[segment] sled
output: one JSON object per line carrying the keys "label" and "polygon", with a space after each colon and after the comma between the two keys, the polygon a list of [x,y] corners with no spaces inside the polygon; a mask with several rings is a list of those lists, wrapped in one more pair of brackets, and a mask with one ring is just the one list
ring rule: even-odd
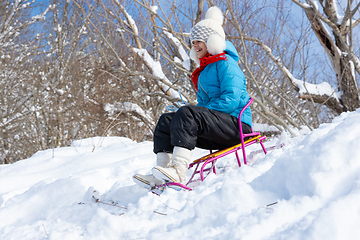
{"label": "sled", "polygon": [[228,154],[235,153],[239,167],[241,167],[241,163],[238,151],[242,149],[242,155],[244,164],[248,164],[247,163],[245,148],[251,145],[258,143],[260,144],[264,153],[267,154],[267,151],[263,143],[267,136],[263,136],[258,132],[253,132],[253,129],[251,127],[251,133],[245,134],[243,133],[241,125],[241,117],[246,108],[249,107],[253,100],[251,97],[248,102],[245,106],[240,113],[238,118],[240,133],[241,142],[234,146],[230,147],[226,149],[213,152],[210,149],[210,154],[207,155],[195,160],[189,165],[189,169],[195,168],[192,174],[186,185],[178,183],[170,182],[163,185],[156,186],[152,193],[158,194],[158,189],[165,189],[165,185],[166,186],[177,189],[193,190],[188,185],[194,182],[202,181],[212,172],[216,175],[216,169],[215,164],[218,159],[228,155]]}

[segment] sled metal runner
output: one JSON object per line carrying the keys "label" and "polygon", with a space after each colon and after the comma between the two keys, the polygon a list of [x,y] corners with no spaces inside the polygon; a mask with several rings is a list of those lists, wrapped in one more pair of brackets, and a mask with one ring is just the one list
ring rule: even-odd
{"label": "sled metal runner", "polygon": [[[260,143],[261,147],[265,154],[267,154],[267,151],[263,143],[267,136],[263,136],[258,132],[253,132],[253,128],[251,133],[245,134],[243,133],[241,125],[241,116],[247,107],[249,107],[253,100],[251,97],[249,101],[242,110],[239,115],[238,122],[239,120],[240,138],[241,142],[238,144],[233,146],[226,149],[213,152],[210,149],[210,154],[207,155],[195,160],[189,165],[189,169],[195,168],[191,176],[186,185],[178,183],[170,182],[163,185],[155,186],[152,193],[159,194],[154,191],[156,189],[164,189],[166,186],[178,189],[192,190],[188,185],[193,182],[202,181],[212,172],[216,175],[216,169],[215,164],[218,159],[235,152],[235,153],[239,167],[241,167],[241,163],[239,155],[237,150],[242,150],[242,155],[244,164],[247,164],[245,148],[256,143]],[[200,175],[200,177],[194,177]]]}
{"label": "sled metal runner", "polygon": [[[240,158],[237,152],[239,150],[243,148],[243,146],[240,142],[240,144],[234,146],[223,150],[212,153],[196,160],[192,163],[190,164],[189,169],[193,167],[195,167],[194,173],[186,185],[187,185],[192,182],[193,182],[193,179],[196,174],[200,173],[200,174],[201,181],[204,181],[205,177],[204,176],[204,172],[208,172],[212,170],[216,175],[216,170],[215,166],[216,160],[229,154],[235,152],[237,160],[239,167],[241,167],[241,163]],[[257,136],[252,138],[244,142],[244,147],[246,147],[258,142],[262,145],[262,141],[267,138],[264,136],[259,135]],[[244,160],[244,164],[247,164],[246,159],[245,157]],[[207,168],[206,167],[206,166],[211,163],[211,166]],[[200,165],[202,165],[200,169],[199,171],[198,169]],[[265,149],[264,152],[266,151]]]}

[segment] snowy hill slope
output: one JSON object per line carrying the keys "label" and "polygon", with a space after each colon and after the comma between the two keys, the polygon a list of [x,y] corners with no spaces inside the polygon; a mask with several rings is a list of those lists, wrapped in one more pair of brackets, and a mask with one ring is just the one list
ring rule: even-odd
{"label": "snowy hill slope", "polygon": [[[267,142],[265,146],[271,146],[279,142],[287,143],[283,148],[271,151],[266,156],[262,153],[254,155],[248,165],[237,169],[234,155],[228,156],[218,162],[220,175],[211,175],[191,192],[168,189],[160,197],[150,193],[134,184],[131,178],[135,173],[147,174],[155,163],[151,142],[136,143],[128,139],[119,137],[94,138],[77,141],[70,147],[38,152],[30,158],[10,165],[0,165],[0,240],[19,239],[108,239],[265,239],[360,239],[360,110],[352,113],[344,113],[329,124],[324,124],[310,133],[293,138],[283,135],[278,138]],[[193,158],[199,157],[207,152],[196,149]],[[95,194],[104,203],[96,202],[91,196]],[[260,148],[251,146],[247,154]],[[118,206],[104,205],[113,201]]]}

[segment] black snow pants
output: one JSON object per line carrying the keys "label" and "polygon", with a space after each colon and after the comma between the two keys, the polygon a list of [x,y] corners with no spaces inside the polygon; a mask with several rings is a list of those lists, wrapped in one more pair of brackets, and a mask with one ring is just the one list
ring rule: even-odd
{"label": "black snow pants", "polygon": [[[232,146],[241,143],[239,129],[238,118],[229,114],[213,110],[203,107],[188,105],[180,108],[177,112],[165,113],[160,117],[154,132],[153,138],[154,142],[154,153],[165,152],[172,153],[174,145],[192,150],[196,147],[211,150],[221,150]],[[248,124],[242,123],[243,133],[251,133],[251,128]]]}

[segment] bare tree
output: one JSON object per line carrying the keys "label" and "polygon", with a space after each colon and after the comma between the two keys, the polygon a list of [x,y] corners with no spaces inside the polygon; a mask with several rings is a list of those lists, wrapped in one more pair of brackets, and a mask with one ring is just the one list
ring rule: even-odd
{"label": "bare tree", "polygon": [[[315,1],[285,0],[200,0],[196,1],[176,0],[169,2],[154,0],[97,0],[51,1],[44,13],[30,18],[31,1],[14,1],[3,1],[0,5],[0,74],[1,113],[0,118],[0,162],[10,163],[30,155],[39,150],[71,145],[72,140],[96,136],[124,136],[138,141],[151,140],[153,129],[159,116],[168,109],[186,104],[196,104],[196,93],[190,79],[191,74],[197,66],[189,57],[191,45],[189,38],[190,29],[203,18],[207,8],[215,4],[223,10],[225,18],[224,28],[228,39],[232,41],[240,56],[239,64],[246,76],[248,91],[255,101],[252,107],[254,122],[273,125],[280,131],[294,132],[294,128],[300,129],[304,126],[312,130],[323,122],[330,121],[336,114],[359,108],[357,78],[359,74],[358,46],[355,31],[360,20],[356,18],[359,6],[350,0],[341,8],[336,1],[323,1],[317,6]],[[319,42],[325,51],[328,60],[313,50]],[[294,8],[300,6],[304,14],[293,14]],[[46,14],[46,21],[36,25]],[[338,17],[342,9],[344,17]]]}
{"label": "bare tree", "polygon": [[37,44],[38,35],[33,36],[30,31],[36,22],[43,20],[49,9],[48,7],[43,13],[30,18],[30,11],[33,6],[33,1],[21,0],[19,1],[2,1],[0,4],[0,68],[0,132],[0,162],[5,163],[9,163],[16,159],[27,156],[28,152],[24,148],[24,143],[21,142],[22,133],[25,127],[24,123],[33,109],[29,105],[30,100],[33,96],[32,91],[33,82],[31,77],[34,73],[31,68],[31,58],[33,58],[39,48]]}
{"label": "bare tree", "polygon": [[[328,111],[321,106],[325,105],[336,114],[346,111],[352,111],[359,107],[358,85],[356,78],[358,71],[358,59],[355,55],[352,48],[353,44],[351,35],[352,29],[358,25],[359,20],[351,20],[358,10],[359,5],[351,8],[352,1],[348,1],[343,18],[339,19],[335,1],[325,1],[322,5],[325,15],[321,14],[313,1],[307,1],[308,5],[295,0],[293,0],[305,10],[307,18],[310,20],[312,32],[315,32],[322,45],[326,51],[337,80],[335,89],[330,85],[331,81],[326,80],[319,84],[316,78],[315,71],[309,74],[308,68],[313,54],[305,52],[310,43],[306,39],[310,37],[310,33],[305,24],[298,29],[305,29],[300,31],[291,26],[295,20],[290,14],[286,15],[286,10],[292,7],[284,5],[285,1],[274,1],[268,5],[262,3],[260,7],[256,1],[243,1],[239,8],[234,7],[236,2],[228,0],[225,5],[228,13],[227,17],[232,27],[229,38],[241,40],[240,52],[242,62],[255,95],[255,102],[260,106],[261,112],[255,107],[255,111],[269,122],[280,127],[288,129],[288,124],[298,128],[302,125],[306,125],[311,129],[319,125],[324,115],[319,113]],[[295,95],[290,92],[291,88],[300,93],[300,98],[308,100],[311,105],[294,99]],[[277,10],[274,14],[274,18],[270,18],[270,11],[265,9],[276,6]],[[325,26],[325,23],[333,31],[333,39]],[[286,35],[291,37],[291,41],[287,43],[283,41]],[[316,114],[312,117],[311,111],[306,111],[310,107]],[[296,71],[301,78],[295,77]],[[317,64],[317,68],[325,69]],[[251,44],[256,44],[260,49]],[[209,4],[215,4],[212,0]],[[323,72],[322,77],[327,76]]]}
{"label": "bare tree", "polygon": [[[139,17],[135,20],[121,3],[113,0],[109,3],[101,2],[96,6],[96,10],[103,20],[110,24],[117,30],[118,36],[126,47],[126,51],[135,59],[141,59],[144,67],[133,69],[119,53],[114,44],[115,35],[111,39],[100,30],[98,20],[88,18],[88,28],[92,30],[93,38],[105,44],[99,45],[104,59],[115,58],[120,63],[120,67],[111,67],[105,71],[122,79],[130,77],[134,85],[138,87],[139,96],[175,103],[180,100],[175,90],[179,90],[184,97],[189,103],[193,104],[194,93],[189,84],[189,76],[196,66],[192,61],[190,65],[185,66],[184,62],[190,60],[181,51],[189,51],[190,46],[185,29],[189,31],[194,24],[202,18],[204,1],[197,1],[196,7],[197,11],[193,13],[173,3],[167,9],[171,14],[163,14],[162,4],[156,7],[151,5],[154,1],[137,1],[130,6],[135,6],[138,10]],[[298,128],[304,125],[311,129],[321,122],[317,114],[313,115],[309,108],[317,109],[315,101],[309,106],[297,98],[296,92],[290,91],[303,83],[296,79],[288,66],[296,66],[297,57],[306,47],[306,38],[309,32],[303,33],[299,38],[294,37],[286,42],[281,36],[286,32],[292,32],[288,28],[287,17],[283,13],[288,6],[284,6],[283,1],[277,1],[275,16],[270,22],[269,20],[272,16],[267,8],[274,7],[274,2],[265,7],[253,0],[243,1],[240,5],[235,1],[229,0],[225,3],[221,1],[208,1],[208,6],[214,5],[223,6],[228,23],[228,39],[236,39],[235,44],[241,56],[241,62],[249,81],[249,88],[258,107],[254,107],[256,120],[277,126],[280,131],[286,129],[291,132],[291,126]],[[152,81],[157,85],[158,89],[145,89],[143,85]],[[151,119],[155,122],[160,113],[154,111]],[[134,103],[141,108],[142,112],[146,112],[146,106]],[[87,3],[90,10],[92,5],[85,0],[80,3]],[[290,50],[294,49],[291,55],[282,49]],[[188,21],[178,21],[180,17]],[[300,71],[298,67],[292,71]],[[179,82],[179,77],[185,79]],[[141,32],[139,26],[143,26]],[[291,80],[289,85],[287,79]],[[152,109],[159,109],[158,106]],[[142,79],[146,79],[145,83]]]}
{"label": "bare tree", "polygon": [[[119,1],[101,2],[95,8],[90,1],[78,1],[77,5],[86,15],[86,9],[80,5],[86,3],[87,7],[98,14],[98,19],[87,16],[87,27],[96,41],[103,43],[97,46],[105,62],[109,62],[103,72],[110,77],[114,77],[121,81],[127,79],[131,80],[131,86],[135,87],[128,101],[133,105],[130,109],[119,102],[112,102],[110,106],[117,107],[116,113],[127,113],[144,123],[151,135],[154,126],[159,115],[166,104],[175,104],[181,100],[178,91],[188,102],[193,103],[193,98],[188,95],[194,95],[189,79],[190,61],[187,53],[189,49],[177,15],[175,7],[171,9],[170,17],[164,18],[159,15],[164,12],[161,6],[152,6],[150,2],[140,1],[132,1],[123,5]],[[117,29],[113,34],[104,35],[104,29],[100,28],[100,20],[106,22],[110,29]],[[124,6],[137,10],[137,22]],[[178,22],[177,27],[173,26],[172,22]],[[121,44],[122,48],[118,48],[116,44]],[[111,65],[110,62],[118,62]],[[142,101],[146,99],[150,101]]]}
{"label": "bare tree", "polygon": [[360,107],[359,92],[359,88],[355,71],[360,74],[360,60],[354,53],[352,35],[352,31],[360,23],[360,18],[354,20],[354,15],[359,11],[360,3],[353,6],[353,0],[348,1],[342,17],[339,12],[340,8],[334,0],[323,0],[319,1],[321,6],[322,12],[316,2],[309,0],[304,3],[298,0],[292,0],[303,9],[310,22],[312,28],[322,46],[326,52],[335,73],[337,81],[337,89],[340,96],[336,98],[335,94],[329,96],[325,95],[315,95],[311,93],[306,93],[301,96],[305,99],[311,99],[315,102],[325,104],[336,112],[339,113],[346,111],[353,111]]}

